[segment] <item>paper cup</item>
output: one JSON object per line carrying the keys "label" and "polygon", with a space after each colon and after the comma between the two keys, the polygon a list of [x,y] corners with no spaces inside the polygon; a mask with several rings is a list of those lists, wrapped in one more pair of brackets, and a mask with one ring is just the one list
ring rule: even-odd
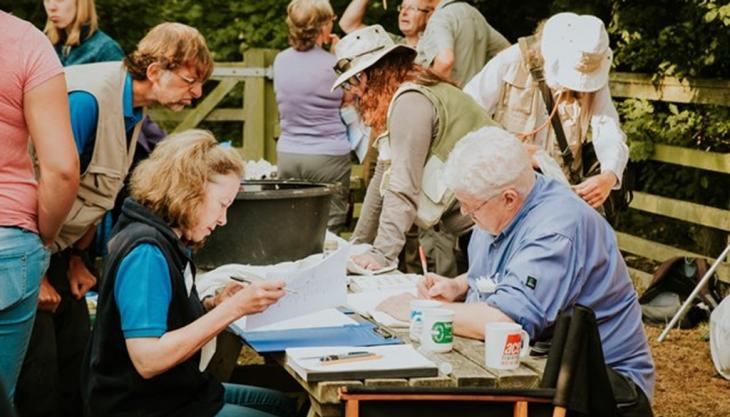
{"label": "paper cup", "polygon": [[450,310],[442,308],[428,308],[423,310],[422,315],[421,342],[421,346],[424,350],[432,352],[448,352],[452,350],[453,346],[453,322],[454,312]]}
{"label": "paper cup", "polygon": [[523,330],[519,324],[513,323],[489,323],[485,325],[485,363],[486,367],[496,369],[515,369],[519,367],[520,360],[525,358],[529,351],[529,335]]}
{"label": "paper cup", "polygon": [[421,299],[410,300],[410,319],[409,336],[412,341],[421,341],[422,314],[423,310],[429,308],[436,308],[441,306],[441,302],[433,300]]}

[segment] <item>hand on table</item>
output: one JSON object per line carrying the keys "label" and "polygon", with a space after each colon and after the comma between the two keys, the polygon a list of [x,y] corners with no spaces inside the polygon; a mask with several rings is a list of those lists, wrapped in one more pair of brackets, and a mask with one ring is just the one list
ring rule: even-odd
{"label": "hand on table", "polygon": [[361,267],[372,271],[376,271],[381,269],[385,267],[387,262],[382,256],[375,254],[371,252],[366,252],[359,255],[352,256],[352,261]]}
{"label": "hand on table", "polygon": [[376,310],[382,311],[399,321],[408,322],[410,321],[410,301],[417,298],[410,293],[405,293],[395,295],[388,298],[381,302],[376,308]]}

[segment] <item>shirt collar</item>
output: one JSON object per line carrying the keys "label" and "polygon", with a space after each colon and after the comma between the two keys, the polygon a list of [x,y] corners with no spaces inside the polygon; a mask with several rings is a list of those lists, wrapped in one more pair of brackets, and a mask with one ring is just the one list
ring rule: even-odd
{"label": "shirt collar", "polygon": [[133,107],[133,84],[131,74],[127,72],[124,85],[123,100],[123,109],[125,124],[134,125],[143,119],[143,107]]}
{"label": "shirt collar", "polygon": [[537,204],[539,200],[537,196],[540,194],[545,185],[545,177],[539,174],[535,173],[535,182],[532,188],[519,211],[510,222],[498,235],[493,237],[493,241],[498,241],[509,235],[533,207]]}

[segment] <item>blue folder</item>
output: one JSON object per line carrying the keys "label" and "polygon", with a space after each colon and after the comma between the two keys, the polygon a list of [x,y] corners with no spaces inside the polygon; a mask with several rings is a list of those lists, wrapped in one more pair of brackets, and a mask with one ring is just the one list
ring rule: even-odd
{"label": "blue folder", "polygon": [[288,348],[301,347],[342,346],[369,346],[399,344],[404,343],[387,330],[369,322],[365,322],[352,325],[306,329],[283,330],[252,332],[237,332],[247,343],[259,353],[281,352]]}

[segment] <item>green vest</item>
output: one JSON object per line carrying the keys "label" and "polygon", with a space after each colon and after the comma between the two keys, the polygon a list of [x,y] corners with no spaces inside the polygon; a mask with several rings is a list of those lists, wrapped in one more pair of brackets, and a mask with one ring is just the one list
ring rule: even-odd
{"label": "green vest", "polygon": [[[460,89],[450,84],[442,82],[432,86],[426,86],[413,83],[404,83],[393,96],[393,101],[402,94],[409,91],[416,91],[421,93],[429,99],[436,110],[438,119],[438,130],[431,144],[427,161],[431,156],[435,156],[443,162],[447,160],[449,154],[455,145],[468,133],[485,126],[498,126],[474,100]],[[392,110],[392,101],[389,110],[389,117]]]}
{"label": "green vest", "polygon": [[[416,224],[420,227],[426,229],[431,227],[439,221],[441,217],[455,203],[455,197],[452,191],[447,189],[442,179],[442,171],[449,154],[457,143],[467,134],[486,126],[498,126],[474,100],[460,89],[450,84],[442,82],[432,86],[425,86],[413,83],[404,83],[393,96],[388,113],[388,125],[390,125],[390,117],[394,101],[402,94],[409,91],[416,91],[422,93],[433,105],[436,110],[438,121],[438,129],[432,140],[421,180],[421,191],[418,196],[417,205]],[[389,176],[387,172],[381,185],[381,191],[388,186]]]}

